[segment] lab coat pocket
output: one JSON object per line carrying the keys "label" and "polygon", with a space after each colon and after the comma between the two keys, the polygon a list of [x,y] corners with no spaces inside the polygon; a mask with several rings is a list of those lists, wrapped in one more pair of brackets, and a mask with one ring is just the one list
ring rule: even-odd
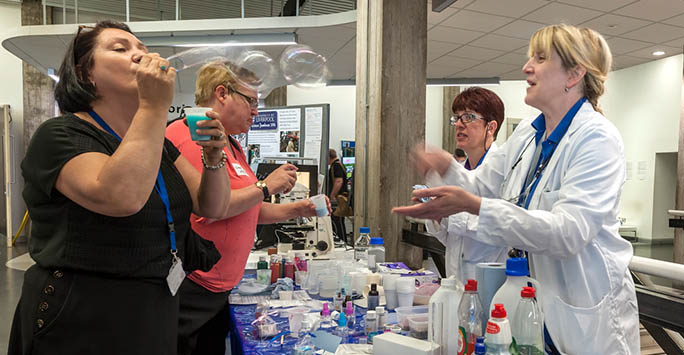
{"label": "lab coat pocket", "polygon": [[549,211],[552,209],[553,205],[559,198],[559,190],[550,191],[545,188],[542,192],[540,198],[539,204],[537,209]]}
{"label": "lab coat pocket", "polygon": [[551,333],[555,345],[561,352],[569,354],[608,354],[616,349],[611,349],[611,340],[615,339],[616,335],[613,330],[613,322],[609,311],[610,301],[607,293],[597,305],[587,308],[577,307],[568,304],[555,295],[550,308],[545,310],[545,321]]}

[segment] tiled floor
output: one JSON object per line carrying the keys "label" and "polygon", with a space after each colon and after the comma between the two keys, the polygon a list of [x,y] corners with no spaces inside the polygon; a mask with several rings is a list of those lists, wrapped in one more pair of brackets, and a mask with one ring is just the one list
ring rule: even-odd
{"label": "tiled floor", "polygon": [[[8,268],[5,265],[7,261],[28,252],[26,244],[19,243],[13,248],[6,248],[3,244],[0,248],[0,354],[6,354],[11,323],[17,303],[21,294],[21,288],[23,281],[24,272]],[[5,239],[4,235],[0,235],[2,240],[4,245]]]}

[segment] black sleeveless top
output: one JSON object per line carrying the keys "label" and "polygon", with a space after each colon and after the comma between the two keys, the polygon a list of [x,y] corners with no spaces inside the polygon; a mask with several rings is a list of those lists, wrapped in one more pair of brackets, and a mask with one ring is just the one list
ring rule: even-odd
{"label": "black sleeveless top", "polygon": [[[153,189],[144,207],[134,215],[123,217],[110,217],[93,212],[75,203],[55,189],[55,183],[62,168],[69,160],[82,153],[95,152],[112,155],[120,144],[114,137],[72,114],[66,114],[46,121],[37,130],[32,138],[21,166],[25,182],[23,196],[33,224],[29,243],[30,254],[38,265],[48,268],[62,268],[103,273],[120,277],[151,278],[166,277],[171,266],[170,243],[164,206],[158,193]],[[187,272],[197,269],[209,270],[220,257],[212,243],[199,237],[192,231],[189,221],[192,205],[190,193],[174,163],[180,154],[170,141],[165,140],[161,163],[161,169],[166,185],[176,232],[177,250]]]}

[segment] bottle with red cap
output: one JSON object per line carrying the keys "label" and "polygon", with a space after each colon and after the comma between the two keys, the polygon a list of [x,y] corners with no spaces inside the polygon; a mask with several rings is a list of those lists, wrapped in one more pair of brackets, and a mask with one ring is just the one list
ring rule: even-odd
{"label": "bottle with red cap", "polygon": [[522,299],[519,301],[515,315],[512,319],[513,326],[512,329],[514,338],[516,342],[518,351],[523,355],[543,355],[544,344],[543,339],[543,317],[539,308],[535,300],[536,290],[532,287],[522,287],[521,295]]}
{"label": "bottle with red cap", "polygon": [[482,314],[483,310],[477,290],[477,281],[469,278],[465,286],[465,291],[461,299],[459,306],[459,318],[460,322],[459,333],[464,339],[463,349],[459,349],[459,355],[464,354],[471,355],[474,351],[477,337],[483,336]]}
{"label": "bottle with red cap", "polygon": [[491,312],[491,316],[487,324],[485,340],[487,355],[509,355],[511,354],[509,349],[512,342],[511,328],[507,316],[506,311],[503,304],[498,303],[494,304],[494,308]]}

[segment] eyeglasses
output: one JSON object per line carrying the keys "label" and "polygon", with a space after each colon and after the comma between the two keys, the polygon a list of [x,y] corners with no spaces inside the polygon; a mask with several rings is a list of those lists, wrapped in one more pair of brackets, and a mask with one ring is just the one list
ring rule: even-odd
{"label": "eyeglasses", "polygon": [[73,41],[73,49],[74,63],[78,65],[78,58],[76,58],[76,51],[77,45],[79,38],[82,33],[86,33],[96,28],[92,26],[82,25],[78,25],[78,29]]}
{"label": "eyeglasses", "polygon": [[258,99],[253,97],[251,97],[240,92],[233,88],[231,88],[233,92],[237,93],[238,94],[244,98],[248,103],[251,109],[259,108],[258,107]]}
{"label": "eyeglasses", "polygon": [[473,113],[464,113],[464,114],[452,116],[450,119],[450,124],[451,126],[455,126],[459,120],[465,125],[467,125],[478,119],[484,120],[484,118],[483,117]]}

